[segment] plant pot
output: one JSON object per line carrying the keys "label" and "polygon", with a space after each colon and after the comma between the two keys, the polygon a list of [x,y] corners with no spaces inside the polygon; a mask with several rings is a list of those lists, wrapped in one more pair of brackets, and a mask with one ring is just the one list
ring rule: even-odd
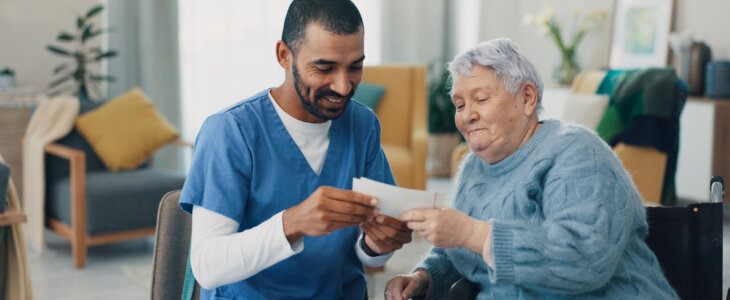
{"label": "plant pot", "polygon": [[457,133],[431,133],[429,136],[429,149],[427,163],[427,168],[429,176],[436,177],[450,177],[451,173],[451,164],[452,152],[462,141],[461,136]]}
{"label": "plant pot", "polygon": [[12,75],[0,75],[0,89],[11,89],[15,87],[15,77]]}

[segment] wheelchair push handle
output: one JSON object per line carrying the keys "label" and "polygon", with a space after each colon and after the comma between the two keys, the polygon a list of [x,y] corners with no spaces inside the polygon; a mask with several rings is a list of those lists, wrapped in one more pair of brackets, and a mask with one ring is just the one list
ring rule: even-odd
{"label": "wheelchair push handle", "polygon": [[720,176],[713,176],[710,183],[710,202],[715,203],[721,202],[723,201],[724,193],[724,181],[722,177]]}

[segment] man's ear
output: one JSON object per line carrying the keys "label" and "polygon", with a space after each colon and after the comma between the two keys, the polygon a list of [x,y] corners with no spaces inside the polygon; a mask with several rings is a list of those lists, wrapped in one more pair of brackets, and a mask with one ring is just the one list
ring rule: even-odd
{"label": "man's ear", "polygon": [[524,102],[525,115],[529,116],[533,114],[537,108],[538,104],[538,95],[537,88],[534,83],[530,82],[524,84],[521,90],[522,97]]}
{"label": "man's ear", "polygon": [[288,46],[283,40],[279,40],[276,44],[276,54],[278,62],[283,69],[288,70],[291,68],[291,64],[293,60],[292,57],[292,51]]}

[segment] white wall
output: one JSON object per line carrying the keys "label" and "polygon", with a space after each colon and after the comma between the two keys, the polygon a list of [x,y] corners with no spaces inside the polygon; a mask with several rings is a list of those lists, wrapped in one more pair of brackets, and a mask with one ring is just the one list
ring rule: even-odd
{"label": "white wall", "polygon": [[[482,0],[481,11],[482,22],[480,40],[485,40],[504,36],[513,39],[533,62],[546,82],[551,82],[552,70],[559,61],[559,52],[553,42],[548,36],[540,34],[534,28],[522,25],[522,17],[528,12],[538,13],[547,1],[537,0],[520,0],[516,1]],[[730,1],[704,0],[675,0],[674,15],[674,31],[693,30],[696,38],[705,41],[712,49],[714,59],[730,59],[730,37],[728,33],[730,26],[730,19],[726,16],[730,9]],[[576,52],[578,64],[583,69],[594,69],[607,67],[610,55],[610,43],[614,1],[606,0],[581,1],[576,0],[553,0],[548,2],[554,7],[558,19],[565,22],[569,21],[574,10],[579,7],[584,11],[603,10],[609,14],[602,24],[587,34]],[[675,63],[677,58],[673,56]]]}
{"label": "white wall", "polygon": [[730,11],[730,1],[724,0],[676,0],[675,11],[675,30],[681,31],[690,30],[694,33],[694,37],[705,42],[712,50],[713,59],[722,59],[726,60],[730,59],[730,17],[727,16]]}
{"label": "white wall", "polygon": [[[64,45],[55,41],[58,34],[63,30],[71,32],[75,29],[76,16],[84,13],[99,1],[93,0],[56,1],[30,0],[0,0],[0,68],[9,67],[15,70],[17,85],[44,88],[55,78],[52,73],[53,67],[69,59],[54,55],[45,49],[46,45],[50,43]],[[96,38],[93,46],[97,47],[102,39]]]}
{"label": "white wall", "polygon": [[443,0],[400,0],[396,1],[383,1],[383,26],[382,59],[383,63],[395,62],[402,63],[420,63],[425,64],[440,61],[445,47],[443,42],[445,29],[444,12],[447,3]]}
{"label": "white wall", "polygon": [[[523,25],[522,20],[524,15],[528,13],[538,13],[542,10],[544,1],[535,0],[502,1],[498,0],[483,0],[481,9],[482,21],[480,40],[487,40],[499,37],[508,37],[517,43],[525,55],[531,60],[546,83],[552,82],[552,71],[560,61],[560,54],[557,47],[549,36],[539,33],[536,28]],[[563,28],[567,29],[574,12],[578,8],[584,12],[596,10],[602,10],[607,13],[607,17],[604,21],[585,36],[576,51],[576,59],[581,69],[596,69],[608,66],[610,38],[611,31],[610,26],[613,7],[613,1],[607,0],[580,1],[575,0],[553,0],[549,2],[555,10],[556,18],[564,23]],[[568,36],[566,30],[564,29],[564,37]]]}

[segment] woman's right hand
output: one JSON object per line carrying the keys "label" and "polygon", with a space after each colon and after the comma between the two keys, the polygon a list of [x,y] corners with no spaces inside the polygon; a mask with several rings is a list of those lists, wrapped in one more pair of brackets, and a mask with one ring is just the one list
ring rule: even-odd
{"label": "woman's right hand", "polygon": [[384,295],[385,300],[402,300],[409,299],[415,296],[425,295],[428,290],[430,282],[429,274],[423,269],[419,269],[415,272],[407,275],[397,275],[389,280],[386,284]]}

